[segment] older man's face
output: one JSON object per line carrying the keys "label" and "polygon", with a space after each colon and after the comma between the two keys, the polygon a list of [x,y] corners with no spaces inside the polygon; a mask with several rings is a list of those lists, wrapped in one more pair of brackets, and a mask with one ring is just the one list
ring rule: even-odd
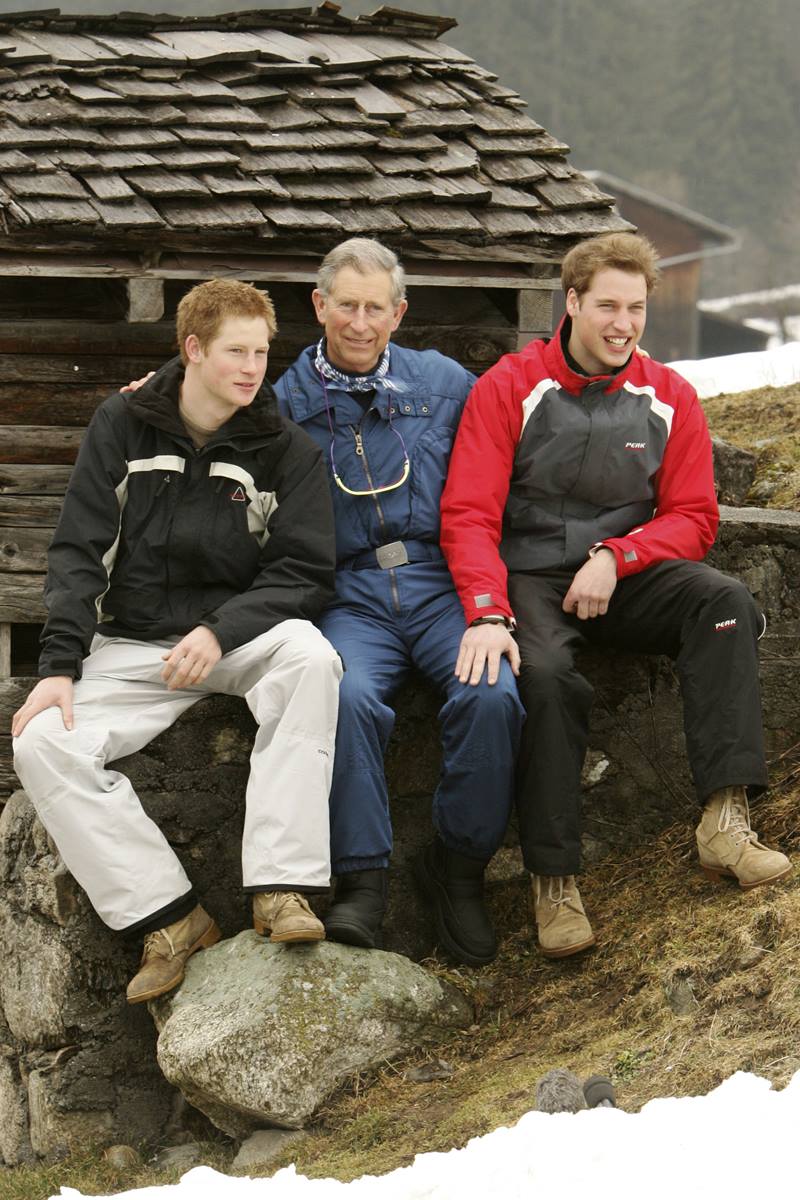
{"label": "older man's face", "polygon": [[328,358],[335,367],[350,374],[367,373],[375,366],[389,341],[391,335],[398,327],[407,308],[406,300],[393,304],[391,278],[389,272],[379,271],[363,274],[350,267],[344,267],[336,274],[329,295],[324,296],[316,289],[312,295],[318,321],[324,326]]}

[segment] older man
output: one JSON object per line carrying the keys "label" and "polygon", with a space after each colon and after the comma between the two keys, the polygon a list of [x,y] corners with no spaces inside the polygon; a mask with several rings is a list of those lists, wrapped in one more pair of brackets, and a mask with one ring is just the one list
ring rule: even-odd
{"label": "older man", "polygon": [[[407,310],[403,271],[394,253],[377,241],[355,237],[334,248],[322,262],[312,301],[324,336],[304,351],[275,386],[281,410],[307,432],[326,454],[334,506],[337,548],[336,598],[319,625],[345,661],[331,798],[332,869],[339,881],[325,925],[330,938],[364,947],[378,946],[387,893],[387,870],[393,841],[382,757],[395,720],[390,700],[413,663],[442,689],[442,772],[434,800],[435,839],[417,862],[418,878],[432,907],[440,944],[457,960],[476,966],[489,962],[496,953],[496,939],[483,900],[483,870],[503,837],[512,801],[513,768],[523,717],[514,677],[519,659],[513,640],[491,657],[486,674],[473,686],[453,673],[466,632],[463,611],[439,546],[439,504],[454,435],[474,377],[459,364],[433,350],[414,351],[389,343]],[[478,620],[505,622],[505,617],[488,605]]]}

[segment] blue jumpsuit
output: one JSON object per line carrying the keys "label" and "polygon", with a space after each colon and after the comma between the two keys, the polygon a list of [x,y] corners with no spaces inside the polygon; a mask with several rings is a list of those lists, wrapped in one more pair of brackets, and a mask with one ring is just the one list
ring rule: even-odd
{"label": "blue jumpsuit", "polygon": [[[390,701],[413,663],[444,692],[445,701],[440,711],[443,751],[441,776],[434,799],[433,821],[445,846],[469,857],[488,861],[502,840],[512,804],[514,764],[524,715],[512,670],[504,657],[497,684],[464,685],[453,675],[465,624],[464,612],[439,547],[439,505],[456,428],[474,377],[454,361],[432,350],[413,351],[391,344],[389,377],[394,389],[379,387],[359,400],[341,384],[326,380],[328,403],[334,430],[333,458],[325,394],[315,362],[316,346],[308,347],[275,385],[282,413],[297,423],[321,446],[327,462],[334,508],[337,546],[336,600],[321,618],[320,628],[344,659],[331,798],[331,855],[334,875],[387,866],[393,843],[383,759],[395,717]],[[410,460],[410,475],[401,487],[378,495],[350,496],[333,479],[332,460],[342,482],[356,491],[385,486],[402,476],[405,448]],[[402,540],[409,560],[405,565],[382,567],[376,562],[375,548]]]}

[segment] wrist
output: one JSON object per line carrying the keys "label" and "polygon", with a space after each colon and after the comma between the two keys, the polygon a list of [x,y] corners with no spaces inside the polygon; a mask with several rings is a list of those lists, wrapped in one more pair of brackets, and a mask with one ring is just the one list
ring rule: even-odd
{"label": "wrist", "polygon": [[516,628],[516,623],[514,618],[510,618],[500,614],[491,614],[489,615],[481,616],[474,619],[470,624],[470,628],[486,625],[496,625],[501,626],[508,630],[512,630]]}

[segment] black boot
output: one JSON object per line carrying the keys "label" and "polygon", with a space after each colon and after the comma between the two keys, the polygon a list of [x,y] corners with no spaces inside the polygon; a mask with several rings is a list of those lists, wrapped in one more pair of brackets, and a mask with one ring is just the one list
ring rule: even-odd
{"label": "black boot", "polygon": [[483,898],[484,862],[469,858],[446,847],[437,836],[415,861],[415,874],[427,900],[431,905],[439,943],[456,961],[479,967],[492,961],[497,951],[496,939]]}
{"label": "black boot", "polygon": [[386,907],[388,888],[388,868],[380,868],[346,873],[339,876],[334,899],[324,920],[327,937],[338,942],[368,948],[379,948],[382,944],[381,926]]}

